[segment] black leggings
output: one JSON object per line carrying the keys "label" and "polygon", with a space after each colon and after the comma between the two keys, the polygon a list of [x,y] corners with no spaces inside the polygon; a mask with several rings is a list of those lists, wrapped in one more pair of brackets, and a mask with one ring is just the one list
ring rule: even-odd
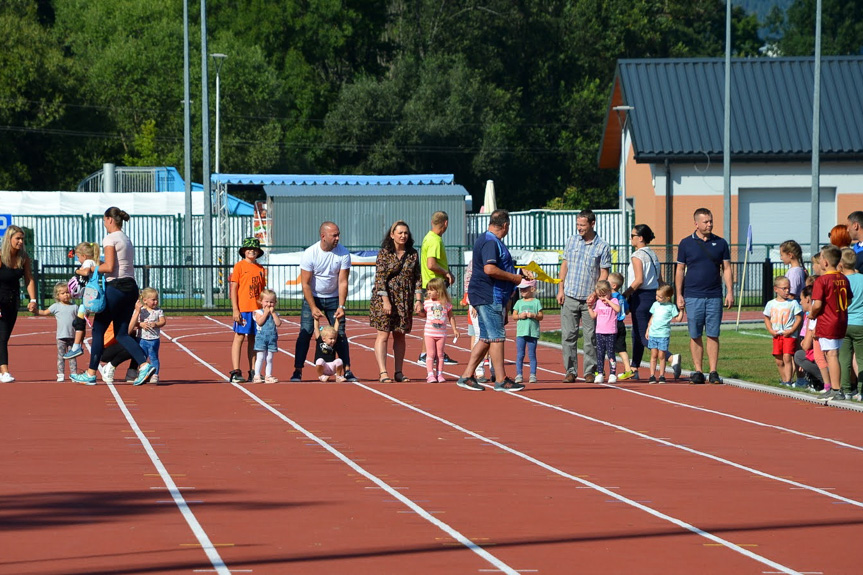
{"label": "black leggings", "polygon": [[108,282],[105,289],[106,301],[106,309],[95,315],[92,330],[91,356],[89,366],[94,371],[98,369],[104,349],[104,335],[108,325],[113,322],[115,337],[118,343],[129,352],[132,358],[140,364],[146,363],[147,356],[138,343],[128,332],[129,324],[138,296],[137,286],[132,281],[132,289],[128,291],[118,289]]}
{"label": "black leggings", "polygon": [[113,344],[103,349],[101,360],[112,365],[116,368],[124,362],[130,360],[131,360],[129,369],[137,369],[138,364],[132,357],[127,350],[120,345]]}
{"label": "black leggings", "polygon": [[3,314],[0,318],[0,365],[8,365],[8,343],[17,319],[18,309],[18,301],[7,304],[0,303],[0,314]]}

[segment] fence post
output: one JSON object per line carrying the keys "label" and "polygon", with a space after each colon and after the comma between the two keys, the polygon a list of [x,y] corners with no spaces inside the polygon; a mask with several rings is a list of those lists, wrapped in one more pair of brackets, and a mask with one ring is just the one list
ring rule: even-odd
{"label": "fence post", "polygon": [[773,298],[773,265],[770,259],[769,250],[768,250],[762,265],[762,300],[759,305],[765,305],[769,300]]}

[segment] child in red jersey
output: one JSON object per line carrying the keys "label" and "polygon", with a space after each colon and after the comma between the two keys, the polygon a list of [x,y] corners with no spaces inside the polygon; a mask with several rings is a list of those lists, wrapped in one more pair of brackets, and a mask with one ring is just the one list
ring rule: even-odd
{"label": "child in red jersey", "polygon": [[831,391],[825,395],[825,399],[842,400],[846,399],[840,388],[841,372],[838,354],[848,323],[847,309],[851,299],[852,293],[848,279],[836,269],[841,257],[841,249],[831,245],[821,249],[821,267],[824,273],[818,277],[813,285],[810,317],[817,319],[815,334],[827,359],[831,385]]}

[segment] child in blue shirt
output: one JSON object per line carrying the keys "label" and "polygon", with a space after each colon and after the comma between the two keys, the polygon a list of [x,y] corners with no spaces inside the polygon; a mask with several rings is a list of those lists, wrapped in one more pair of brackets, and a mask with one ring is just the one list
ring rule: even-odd
{"label": "child in blue shirt", "polygon": [[617,377],[618,381],[632,378],[634,375],[627,351],[626,336],[625,318],[629,311],[629,306],[626,300],[620,292],[620,290],[624,283],[623,275],[616,273],[609,273],[608,280],[612,288],[612,292],[611,297],[619,302],[620,308],[620,312],[618,313],[617,330],[613,350],[620,358],[623,365],[623,373]]}
{"label": "child in blue shirt", "polygon": [[[683,314],[671,300],[674,292],[672,286],[664,285],[658,288],[656,294],[656,300],[650,308],[651,318],[648,323],[647,329],[648,347],[651,351],[650,368],[650,376],[648,383],[652,384],[661,383],[666,383],[665,373],[666,367],[666,354],[669,349],[671,321],[682,321]],[[654,375],[657,371],[657,359],[659,363],[658,380]]]}

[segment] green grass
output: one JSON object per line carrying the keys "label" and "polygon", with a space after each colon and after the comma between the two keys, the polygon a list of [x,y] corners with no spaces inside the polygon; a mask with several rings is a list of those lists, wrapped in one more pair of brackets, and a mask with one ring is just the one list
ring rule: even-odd
{"label": "green grass", "polygon": [[[779,376],[772,354],[772,342],[765,328],[759,325],[742,324],[738,333],[733,326],[723,326],[720,341],[719,372],[722,376],[765,384],[778,385]],[[670,347],[673,353],[681,353],[683,370],[692,370],[693,366],[689,349],[690,339],[685,327],[672,328]],[[542,332],[541,340],[560,344],[561,336],[559,331]],[[627,341],[631,350],[631,330],[627,335]],[[703,368],[708,369],[706,351]],[[649,355],[645,355],[645,361],[649,360]]]}

